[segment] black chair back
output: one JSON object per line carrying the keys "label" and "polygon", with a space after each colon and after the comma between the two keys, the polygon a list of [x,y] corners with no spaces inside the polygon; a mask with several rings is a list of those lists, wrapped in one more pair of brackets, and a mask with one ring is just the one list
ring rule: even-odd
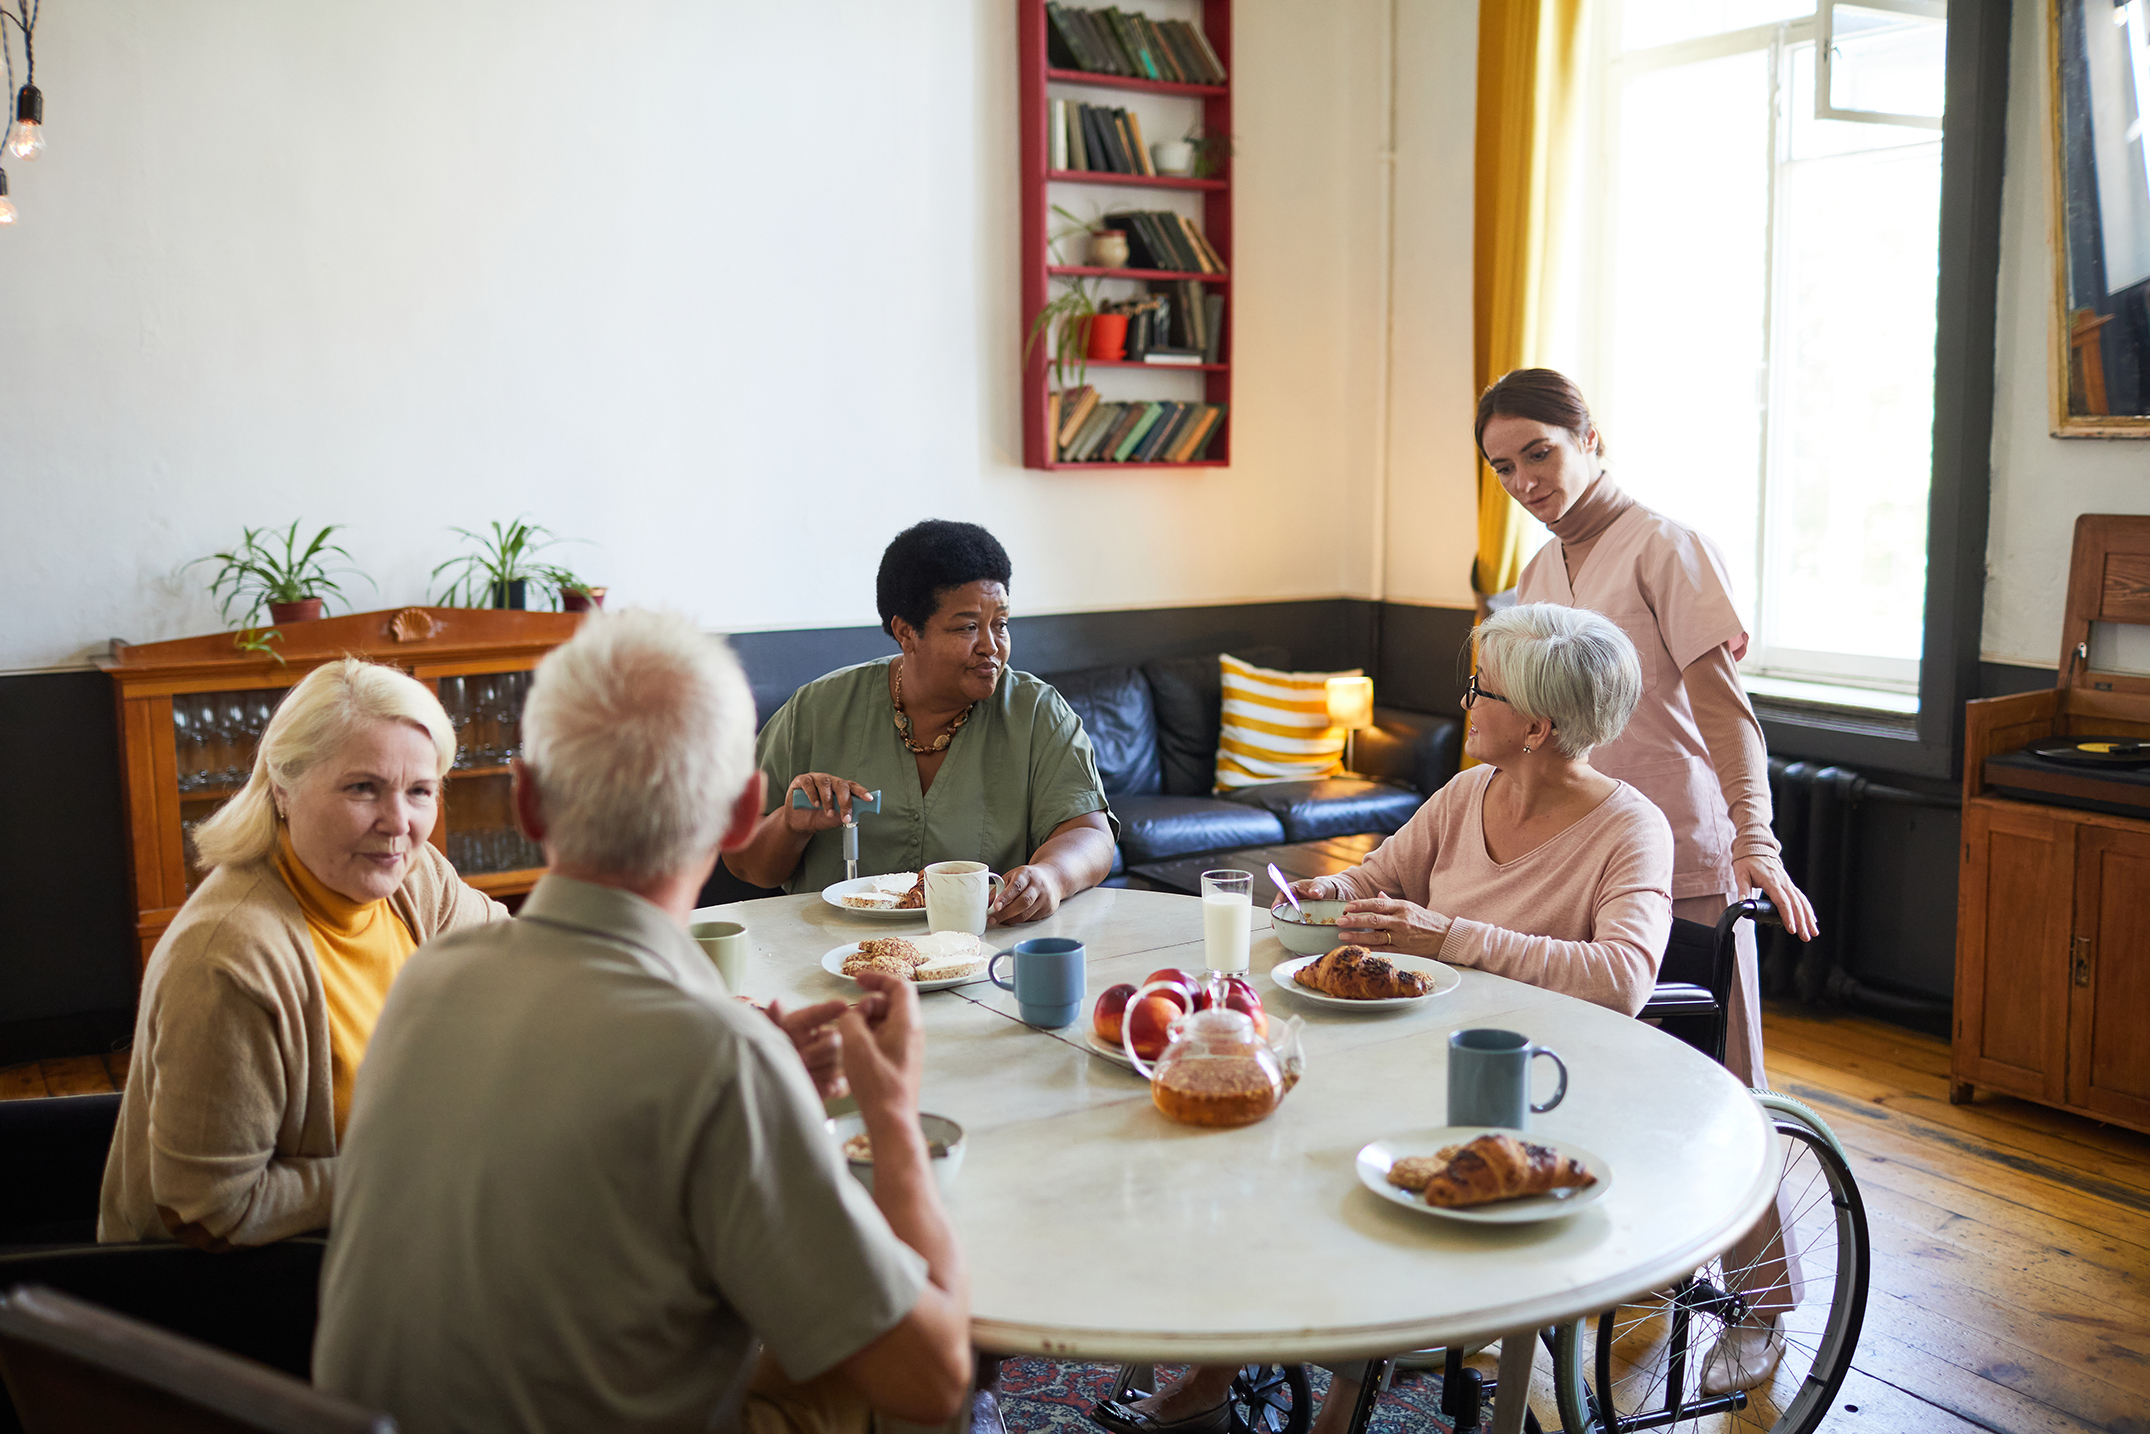
{"label": "black chair back", "polygon": [[0,1168],[14,1174],[0,1183],[0,1246],[56,1242],[87,1242],[95,1239],[102,1179],[122,1097],[114,1093],[0,1101]]}
{"label": "black chair back", "polygon": [[392,1434],[394,1419],[313,1389],[302,1381],[47,1288],[26,1285],[0,1297],[0,1368],[25,1434],[88,1434],[92,1431],[198,1431],[202,1434]]}
{"label": "black chair back", "polygon": [[1638,1014],[1722,1064],[1726,1055],[1731,987],[1736,960],[1736,927],[1744,919],[1761,924],[1782,925],[1773,904],[1759,897],[1729,904],[1714,926],[1674,918],[1653,996]]}

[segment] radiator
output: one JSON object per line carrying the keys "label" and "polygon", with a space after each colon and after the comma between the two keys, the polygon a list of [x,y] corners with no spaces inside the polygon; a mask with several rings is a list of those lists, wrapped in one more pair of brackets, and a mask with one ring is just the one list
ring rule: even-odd
{"label": "radiator", "polygon": [[[1863,916],[1871,922],[1880,904],[1898,898],[1896,893],[1876,889],[1860,853],[1861,808],[1876,803],[1951,811],[1960,811],[1960,796],[1924,793],[1876,782],[1849,768],[1771,757],[1769,764],[1775,828],[1789,873],[1814,904],[1821,931],[1814,942],[1804,945],[1780,929],[1765,929],[1760,952],[1764,993],[1854,1009],[1913,1025],[1945,1031],[1949,1007],[1947,999],[1903,988],[1903,983],[1861,974],[1857,958]],[[1929,876],[1953,889],[1953,866]],[[1953,946],[1952,920],[1949,931],[1932,933]]]}

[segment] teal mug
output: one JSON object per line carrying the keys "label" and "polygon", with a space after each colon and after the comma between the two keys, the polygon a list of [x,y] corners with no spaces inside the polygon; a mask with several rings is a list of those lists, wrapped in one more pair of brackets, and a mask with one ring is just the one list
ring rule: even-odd
{"label": "teal mug", "polygon": [[[1447,1125],[1462,1127],[1481,1126],[1525,1130],[1530,1114],[1550,1111],[1563,1101],[1569,1077],[1564,1062],[1552,1049],[1536,1045],[1521,1033],[1487,1028],[1456,1030],[1449,1040]],[[1550,1057],[1559,1073],[1558,1087],[1550,1100],[1534,1105],[1529,1098],[1531,1063],[1536,1056]]]}

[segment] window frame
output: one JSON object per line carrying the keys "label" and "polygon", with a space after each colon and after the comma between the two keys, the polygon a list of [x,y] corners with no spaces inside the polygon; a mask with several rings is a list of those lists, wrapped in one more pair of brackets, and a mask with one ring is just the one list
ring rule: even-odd
{"label": "window frame", "polygon": [[[1771,749],[1782,754],[1939,778],[1960,776],[1965,701],[1980,694],[1980,647],[1989,510],[2003,170],[2012,18],[2009,0],[1955,0],[1949,5],[1944,84],[1932,456],[1928,503],[1926,580],[1916,715],[1758,696],[1754,703]],[[1796,36],[1801,26],[1818,31],[1818,15],[1678,43],[1647,52],[1677,63],[1750,48],[1754,30]]]}

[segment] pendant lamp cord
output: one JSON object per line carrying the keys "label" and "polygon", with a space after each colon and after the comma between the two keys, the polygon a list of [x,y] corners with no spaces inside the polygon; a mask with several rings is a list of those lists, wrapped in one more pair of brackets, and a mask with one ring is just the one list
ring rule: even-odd
{"label": "pendant lamp cord", "polygon": [[[5,0],[0,0],[0,21],[12,21],[21,34],[26,64],[24,84],[34,84],[34,32],[42,0],[16,0],[12,9]],[[6,96],[11,107],[16,91],[12,66],[12,54],[5,41],[5,25],[0,23],[0,59],[4,59],[6,72]],[[12,109],[7,119],[12,123]]]}

